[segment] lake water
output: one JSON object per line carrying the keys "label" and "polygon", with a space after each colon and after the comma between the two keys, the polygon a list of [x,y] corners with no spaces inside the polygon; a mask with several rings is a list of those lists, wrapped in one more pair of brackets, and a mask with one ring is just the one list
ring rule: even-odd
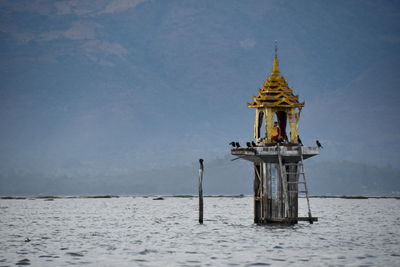
{"label": "lake water", "polygon": [[[154,200],[150,197],[91,198],[62,198],[51,201],[44,199],[0,200],[0,266],[16,266],[20,265],[43,266],[247,266],[400,266],[400,199],[327,199],[311,198],[312,215],[319,217],[319,221],[311,225],[305,221],[293,226],[258,226],[253,224],[253,214],[252,197],[234,198],[223,197],[217,198],[205,198],[205,220],[204,225],[197,224],[197,198],[185,198],[167,197],[163,200]],[[300,216],[306,216],[305,199],[300,199]]]}

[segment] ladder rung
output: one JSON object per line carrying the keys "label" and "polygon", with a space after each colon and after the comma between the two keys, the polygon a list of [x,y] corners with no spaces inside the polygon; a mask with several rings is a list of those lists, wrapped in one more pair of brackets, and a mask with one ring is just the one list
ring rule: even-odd
{"label": "ladder rung", "polygon": [[307,194],[307,191],[303,191],[293,190],[288,190],[288,192],[292,192],[303,193]]}

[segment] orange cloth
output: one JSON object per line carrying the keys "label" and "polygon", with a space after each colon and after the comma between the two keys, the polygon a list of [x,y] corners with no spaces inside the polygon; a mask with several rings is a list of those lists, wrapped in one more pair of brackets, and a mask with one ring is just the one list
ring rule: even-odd
{"label": "orange cloth", "polygon": [[278,126],[274,126],[272,129],[272,140],[276,141],[276,139],[277,141],[280,135],[280,130]]}

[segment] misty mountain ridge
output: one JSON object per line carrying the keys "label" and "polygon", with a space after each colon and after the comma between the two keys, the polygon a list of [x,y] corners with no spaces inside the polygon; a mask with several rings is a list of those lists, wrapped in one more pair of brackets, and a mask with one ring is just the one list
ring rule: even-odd
{"label": "misty mountain ridge", "polygon": [[[65,176],[62,171],[59,175],[47,175],[37,172],[3,173],[0,177],[0,195],[96,195],[101,194],[130,195],[134,194],[143,195],[164,194],[168,195],[187,194],[197,194],[198,163],[184,166],[180,166],[137,172],[115,176],[111,175],[79,176]],[[347,161],[321,161],[314,159],[305,161],[305,166],[309,190],[311,195],[358,195],[381,196],[400,196],[400,170],[387,166],[375,166]],[[205,194],[217,195],[222,194],[252,194],[253,178],[253,168],[250,162],[241,160],[231,161],[231,155],[226,157],[205,162],[204,185]]]}

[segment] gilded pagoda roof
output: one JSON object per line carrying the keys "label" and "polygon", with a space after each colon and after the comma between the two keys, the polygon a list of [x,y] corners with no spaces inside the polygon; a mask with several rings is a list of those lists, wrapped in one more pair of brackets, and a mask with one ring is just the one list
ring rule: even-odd
{"label": "gilded pagoda roof", "polygon": [[271,107],[280,108],[290,108],[303,107],[305,102],[300,103],[298,99],[298,95],[293,95],[293,90],[289,88],[288,84],[283,76],[281,76],[279,69],[279,63],[277,55],[277,48],[275,48],[275,55],[273,63],[273,69],[271,74],[266,80],[263,85],[263,87],[259,89],[257,96],[252,96],[252,102],[247,104],[248,107],[253,108]]}

